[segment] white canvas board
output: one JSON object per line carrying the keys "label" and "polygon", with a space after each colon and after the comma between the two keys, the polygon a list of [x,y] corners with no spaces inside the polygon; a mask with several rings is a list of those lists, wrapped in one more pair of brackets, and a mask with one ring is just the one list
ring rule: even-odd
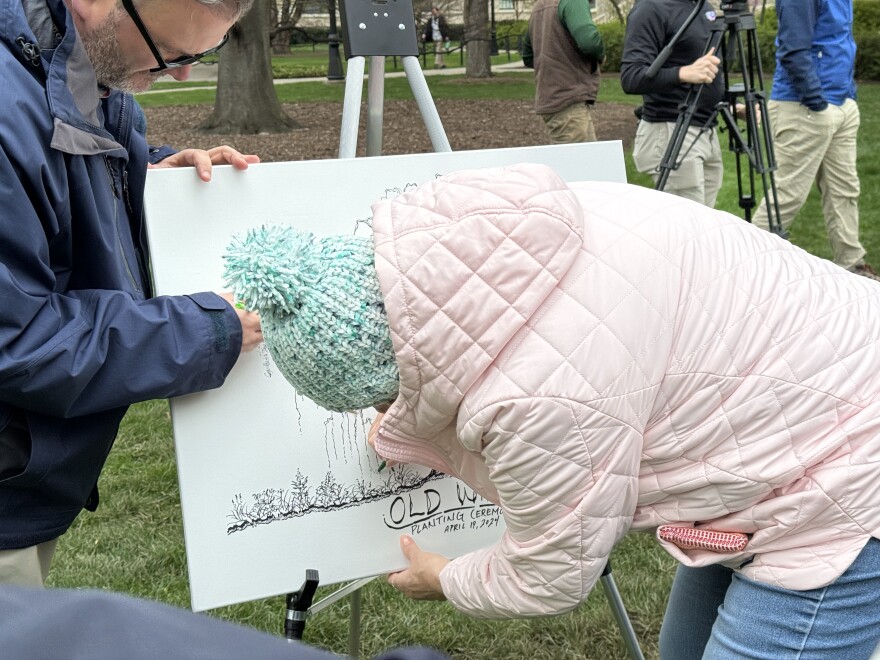
{"label": "white canvas board", "polygon": [[[378,460],[365,441],[372,418],[369,413],[332,414],[298,396],[282,376],[264,346],[241,357],[221,388],[172,400],[171,405],[193,610],[201,610],[292,592],[302,586],[306,569],[318,569],[321,586],[401,569],[406,563],[399,549],[399,535],[410,533],[424,549],[453,557],[495,542],[504,530],[500,510],[458,481],[412,465],[377,472]],[[354,232],[368,236],[372,203],[454,170],[533,162],[551,164],[563,179],[626,181],[621,142],[616,141],[587,144],[263,164],[241,171],[217,166],[210,184],[199,181],[193,168],[149,170],[145,203],[155,288],[158,295],[224,290],[222,255],[232,236],[262,224],[287,223],[319,235]]]}

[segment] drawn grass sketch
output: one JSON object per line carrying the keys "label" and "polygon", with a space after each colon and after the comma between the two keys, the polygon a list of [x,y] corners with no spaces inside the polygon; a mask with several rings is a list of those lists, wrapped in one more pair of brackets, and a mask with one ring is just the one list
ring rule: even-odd
{"label": "drawn grass sketch", "polygon": [[330,512],[384,499],[405,492],[419,490],[429,482],[448,477],[433,470],[424,475],[410,466],[400,465],[390,468],[382,484],[374,485],[363,479],[358,479],[355,484],[345,485],[337,482],[331,472],[326,473],[322,481],[313,494],[308,485],[308,479],[298,470],[288,489],[268,489],[252,495],[252,502],[248,505],[241,494],[234,495],[226,533],[233,534],[255,526],[322,512]]}

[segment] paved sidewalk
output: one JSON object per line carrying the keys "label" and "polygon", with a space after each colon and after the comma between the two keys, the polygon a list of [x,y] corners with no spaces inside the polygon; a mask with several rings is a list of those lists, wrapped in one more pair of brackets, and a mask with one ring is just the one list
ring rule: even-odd
{"label": "paved sidewalk", "polygon": [[[217,81],[218,64],[196,63],[191,70],[189,82]],[[330,84],[339,84],[345,81],[329,81],[324,77],[310,77],[306,78],[274,79],[274,85],[289,84],[307,82],[324,82]],[[452,68],[436,69],[431,68],[423,70],[425,76],[440,75],[463,75],[467,69],[463,67],[450,67]],[[524,66],[520,60],[492,66],[492,72],[513,71],[532,71]],[[150,90],[139,94],[150,94],[199,90],[205,90],[203,86],[157,90]],[[406,75],[404,71],[385,72],[385,78],[403,77]],[[369,78],[367,73],[364,78]],[[158,81],[164,81],[161,77]]]}

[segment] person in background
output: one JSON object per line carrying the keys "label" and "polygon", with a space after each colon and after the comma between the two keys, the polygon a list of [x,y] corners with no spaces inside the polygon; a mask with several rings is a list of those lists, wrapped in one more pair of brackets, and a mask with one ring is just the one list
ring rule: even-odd
{"label": "person in background", "polygon": [[880,287],[729,214],[642,186],[604,182],[564,182],[546,165],[522,165],[449,174],[373,207],[373,236],[310,236],[288,228],[234,242],[227,251],[227,280],[238,296],[262,315],[267,345],[282,373],[299,393],[332,410],[383,409],[368,437],[382,459],[425,466],[457,477],[502,509],[507,530],[495,544],[451,559],[420,549],[411,535],[401,537],[401,570],[388,576],[389,585],[415,599],[445,599],[465,614],[492,619],[556,614],[577,608],[596,584],[616,543],[630,531],[650,532],[680,564],[663,627],[661,651],[663,658],[867,658],[880,634]]}
{"label": "person in background", "polygon": [[[824,219],[834,262],[844,268],[874,280],[880,280],[880,276],[865,261],[866,251],[859,239],[859,207],[860,184],[856,164],[860,117],[854,77],[856,46],[852,31],[853,15],[852,0],[777,0],[776,7],[778,21],[776,64],[771,95],[767,107],[773,133],[775,158],[777,165],[775,176],[780,221],[783,229],[790,227],[806,200],[815,181],[821,194]],[[766,200],[761,201],[752,222],[763,229],[769,228]]]}
{"label": "person in background", "polygon": [[[231,295],[203,292],[152,298],[143,213],[144,186],[148,167],[193,167],[193,176],[209,182],[213,165],[230,164],[241,170],[260,159],[225,146],[206,151],[148,147],[142,114],[130,93],[147,90],[161,74],[186,81],[193,62],[221,48],[233,23],[248,9],[251,0],[99,0],[23,0],[6,4],[0,29],[0,64],[4,73],[0,106],[16,110],[0,115],[0,354],[0,583],[42,586],[57,542],[83,508],[94,510],[98,505],[97,480],[128,406],[138,401],[176,396],[220,386],[243,350],[252,350],[263,340],[257,315],[233,307]],[[202,222],[210,232],[210,218],[187,218],[180,221]]]}
{"label": "person in background", "polygon": [[693,0],[641,0],[632,7],[627,19],[621,63],[620,81],[625,93],[643,95],[633,153],[633,160],[638,171],[649,174],[657,185],[660,166],[685,100],[692,85],[701,85],[702,89],[679,156],[681,162],[677,168],[670,170],[664,191],[713,207],[722,184],[723,166],[715,119],[707,125],[715,107],[722,99],[724,92],[722,76],[718,76],[720,60],[713,52],[706,52],[711,27],[717,18],[714,10],[708,5],[681,36],[666,61],[654,77],[648,77],[647,71],[660,53],[682,26],[695,6]]}
{"label": "person in background", "polygon": [[434,62],[434,68],[442,69],[446,67],[444,60],[444,52],[447,47],[446,43],[449,37],[448,25],[446,20],[441,11],[437,6],[433,6],[431,10],[431,15],[425,25],[423,36],[424,43],[433,43],[435,55]]}
{"label": "person in background", "polygon": [[535,71],[535,111],[543,119],[552,143],[577,143],[597,140],[592,114],[592,107],[596,100],[600,84],[600,65],[605,59],[604,43],[592,19],[588,0],[538,0],[532,10],[527,32],[523,41],[523,63]]}

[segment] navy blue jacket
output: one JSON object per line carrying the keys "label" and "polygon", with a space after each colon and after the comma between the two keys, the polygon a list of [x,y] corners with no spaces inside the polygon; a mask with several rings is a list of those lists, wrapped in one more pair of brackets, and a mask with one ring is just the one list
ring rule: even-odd
{"label": "navy blue jacket", "polygon": [[96,482],[127,406],[137,401],[175,396],[220,386],[240,353],[241,327],[233,308],[215,293],[150,298],[142,206],[149,150],[143,135],[135,129],[137,109],[131,96],[114,91],[102,99],[92,69],[62,0],[0,0],[0,69],[4,74],[0,92],[0,407],[0,549],[30,546],[62,535],[83,507],[97,505]]}
{"label": "navy blue jacket", "polygon": [[783,101],[796,101],[815,111],[824,110],[828,104],[842,105],[847,98],[856,99],[856,85],[854,79],[856,46],[852,30],[853,14],[852,0],[776,0],[778,20],[776,67],[771,95],[772,99]]}
{"label": "navy blue jacket", "polygon": [[[256,658],[263,660],[339,660],[339,655],[212,617],[160,603],[105,591],[61,589],[39,589],[0,584],[0,646],[6,659],[62,658],[69,660],[153,660],[159,658],[229,660]],[[404,647],[384,652],[373,660],[445,660],[447,655],[426,647]]]}

